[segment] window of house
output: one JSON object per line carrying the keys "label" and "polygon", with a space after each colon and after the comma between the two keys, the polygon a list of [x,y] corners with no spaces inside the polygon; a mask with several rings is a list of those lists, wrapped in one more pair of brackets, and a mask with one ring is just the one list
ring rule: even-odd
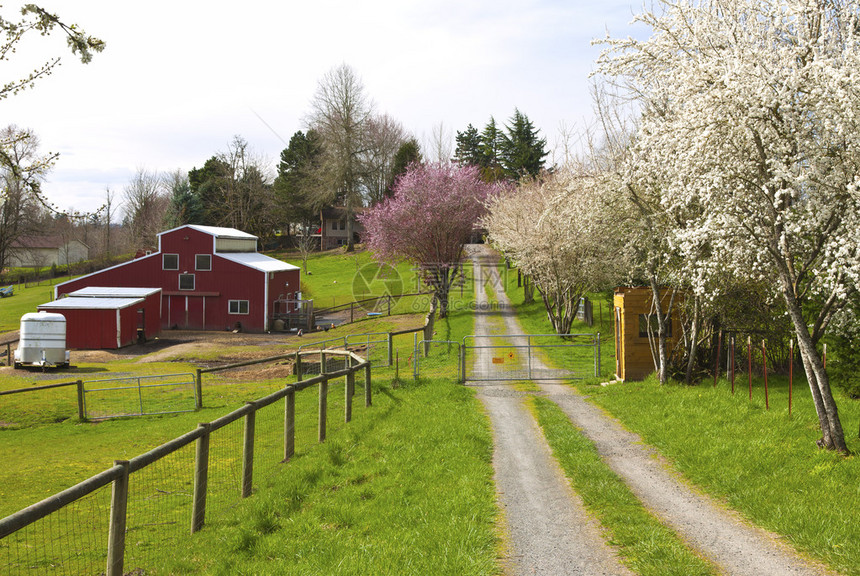
{"label": "window of house", "polygon": [[163,254],[163,270],[179,270],[179,261],[178,254]]}
{"label": "window of house", "polygon": [[[656,314],[639,314],[639,337],[646,338],[648,337],[649,323],[651,332],[655,337],[658,333],[658,322]],[[672,336],[672,324],[671,315],[667,315],[665,318],[667,329],[666,336],[671,339]]]}
{"label": "window of house", "polygon": [[197,254],[195,257],[195,270],[200,271],[211,271],[211,254]]}
{"label": "window of house", "polygon": [[247,315],[249,312],[249,300],[228,300],[228,314],[240,314]]}
{"label": "window of house", "polygon": [[195,290],[195,274],[179,274],[179,290]]}

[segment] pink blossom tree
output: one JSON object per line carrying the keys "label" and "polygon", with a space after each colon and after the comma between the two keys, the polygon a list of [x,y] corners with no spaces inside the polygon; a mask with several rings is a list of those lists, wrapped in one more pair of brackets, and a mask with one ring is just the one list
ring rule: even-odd
{"label": "pink blossom tree", "polygon": [[479,169],[472,166],[457,166],[447,163],[427,164],[414,164],[398,180],[394,188],[394,196],[368,210],[360,217],[365,229],[366,244],[378,260],[388,262],[407,260],[416,265],[421,272],[424,283],[433,291],[440,318],[447,316],[449,290],[461,270],[464,248],[475,226],[485,212],[485,202],[497,186],[482,181]]}

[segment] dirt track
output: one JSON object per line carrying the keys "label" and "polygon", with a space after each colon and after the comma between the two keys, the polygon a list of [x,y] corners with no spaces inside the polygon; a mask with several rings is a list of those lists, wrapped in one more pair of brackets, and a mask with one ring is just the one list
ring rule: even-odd
{"label": "dirt track", "polygon": [[[509,535],[508,574],[624,574],[629,573],[614,560],[612,552],[599,536],[599,532],[583,512],[578,498],[570,490],[557,465],[549,456],[549,450],[533,419],[522,407],[522,396],[503,382],[480,382],[478,394],[490,414],[496,440],[494,460],[498,493]],[[619,422],[589,403],[571,387],[560,383],[544,383],[539,386],[544,395],[558,404],[576,426],[593,441],[604,460],[620,476],[647,508],[672,529],[693,549],[713,563],[721,573],[744,576],[808,576],[833,574],[820,566],[804,560],[775,535],[755,527],[683,482],[656,450],[644,444],[638,436],[624,429]],[[489,334],[492,316],[502,317],[506,334],[523,334],[507,302],[496,268],[497,256],[482,245],[469,249],[476,268],[477,299],[484,300],[482,275],[494,283],[500,310],[488,310],[476,316],[476,333]]]}

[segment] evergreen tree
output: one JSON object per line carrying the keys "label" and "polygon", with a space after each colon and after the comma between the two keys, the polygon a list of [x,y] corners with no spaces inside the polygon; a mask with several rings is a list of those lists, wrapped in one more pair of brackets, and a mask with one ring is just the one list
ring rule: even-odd
{"label": "evergreen tree", "polygon": [[470,165],[482,167],[485,163],[481,147],[482,143],[482,139],[480,134],[475,127],[469,124],[463,132],[458,131],[455,139],[456,145],[454,158],[457,163],[462,166]]}
{"label": "evergreen tree", "polygon": [[392,180],[386,192],[387,197],[392,197],[394,188],[400,175],[406,172],[409,167],[414,163],[420,163],[422,160],[419,144],[415,138],[411,138],[402,144],[396,153],[393,161]]}
{"label": "evergreen tree", "polygon": [[502,164],[502,153],[504,141],[504,134],[498,127],[493,117],[491,116],[481,135],[480,153],[482,158],[481,166],[483,179],[488,182],[492,182],[500,180],[505,177],[505,171]]}
{"label": "evergreen tree", "polygon": [[274,191],[280,219],[283,223],[283,229],[289,234],[291,224],[297,224],[304,228],[316,221],[317,210],[321,207],[318,202],[319,194],[316,193],[316,180],[315,175],[322,160],[323,145],[319,134],[312,129],[305,133],[298,131],[291,137],[288,147],[281,152],[277,176],[274,182]]}
{"label": "evergreen tree", "polygon": [[506,177],[512,180],[516,180],[524,176],[537,176],[544,167],[544,159],[548,154],[545,138],[539,138],[538,131],[526,115],[515,109],[514,115],[509,121],[499,143],[499,156]]}

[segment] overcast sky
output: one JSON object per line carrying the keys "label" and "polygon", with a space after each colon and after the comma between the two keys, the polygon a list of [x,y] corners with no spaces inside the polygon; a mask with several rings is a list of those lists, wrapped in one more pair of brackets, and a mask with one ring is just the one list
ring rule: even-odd
{"label": "overcast sky", "polygon": [[[517,108],[529,116],[553,148],[558,142],[560,125],[582,127],[593,117],[587,79],[601,48],[590,45],[595,37],[636,35],[629,22],[642,4],[632,0],[544,0],[522,1],[490,0],[241,1],[152,0],[131,3],[114,0],[44,0],[39,4],[105,41],[106,49],[85,66],[67,52],[61,34],[46,39],[35,36],[19,49],[12,62],[0,62],[4,82],[52,54],[63,54],[63,66],[33,89],[0,101],[0,122],[33,129],[41,141],[41,151],[61,154],[43,189],[60,209],[94,210],[102,204],[108,186],[120,200],[125,186],[138,168],[163,172],[200,167],[210,156],[226,150],[234,135],[240,135],[273,166],[294,132],[302,130],[319,79],[332,68],[346,62],[357,72],[377,110],[393,116],[422,143],[440,123],[452,136],[470,123],[481,130],[492,115],[503,124]],[[12,20],[22,2],[3,2],[2,15]]]}

